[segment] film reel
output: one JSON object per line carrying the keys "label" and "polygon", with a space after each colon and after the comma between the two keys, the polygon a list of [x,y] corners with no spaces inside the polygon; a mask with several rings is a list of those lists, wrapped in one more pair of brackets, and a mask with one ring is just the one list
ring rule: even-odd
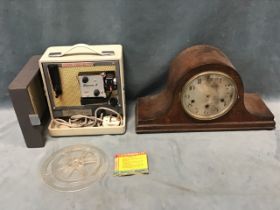
{"label": "film reel", "polygon": [[69,192],[78,191],[87,187],[92,183],[96,181],[101,178],[105,173],[108,167],[108,163],[104,152],[97,148],[89,145],[72,145],[74,146],[69,146],[57,151],[44,161],[41,168],[41,175],[45,183],[54,189],[60,191]]}

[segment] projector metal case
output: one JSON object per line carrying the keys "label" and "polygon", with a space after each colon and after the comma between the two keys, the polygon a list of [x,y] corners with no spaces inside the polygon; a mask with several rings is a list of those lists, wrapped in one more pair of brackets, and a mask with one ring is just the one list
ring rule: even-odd
{"label": "projector metal case", "polygon": [[[99,52],[106,51],[114,51],[114,55],[95,55],[88,53],[88,51],[79,47],[73,48],[73,46],[57,46],[49,47],[44,53],[39,62],[40,69],[44,85],[44,88],[50,112],[51,119],[50,123],[48,127],[49,134],[52,136],[67,136],[92,135],[115,134],[121,134],[125,133],[126,127],[126,115],[125,96],[124,81],[123,60],[122,45],[89,45],[87,46]],[[47,88],[46,79],[44,75],[43,64],[46,63],[56,63],[79,62],[97,62],[100,61],[118,61],[119,65],[119,69],[121,89],[121,102],[123,114],[123,124],[119,126],[101,127],[92,127],[70,128],[55,128],[53,120],[54,118],[50,100],[50,95]],[[64,52],[72,48],[70,55],[59,57],[50,57],[49,54],[57,52]]]}

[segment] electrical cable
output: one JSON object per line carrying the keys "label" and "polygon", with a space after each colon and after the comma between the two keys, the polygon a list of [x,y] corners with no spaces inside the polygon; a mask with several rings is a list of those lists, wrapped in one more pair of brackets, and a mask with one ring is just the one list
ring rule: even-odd
{"label": "electrical cable", "polygon": [[104,114],[102,112],[98,118],[98,111],[103,110],[110,112],[112,113],[110,114],[115,114],[116,116],[120,121],[120,126],[123,122],[122,116],[119,113],[114,110],[107,107],[100,107],[96,109],[94,113],[94,116],[80,115],[81,114],[71,116],[68,120],[68,121],[65,120],[60,118],[56,118],[54,119],[54,123],[58,126],[65,126],[71,128],[91,127],[98,127],[102,126]]}

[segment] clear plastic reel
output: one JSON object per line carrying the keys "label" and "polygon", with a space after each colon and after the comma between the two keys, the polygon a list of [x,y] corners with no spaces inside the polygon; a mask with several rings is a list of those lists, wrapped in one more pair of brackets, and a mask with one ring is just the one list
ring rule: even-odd
{"label": "clear plastic reel", "polygon": [[47,159],[43,162],[41,169],[41,175],[44,181],[50,186],[54,189],[59,191],[70,192],[77,191],[85,188],[102,177],[105,173],[108,167],[108,163],[104,152],[97,148],[89,145],[72,145],[64,148],[58,151],[53,154]]}

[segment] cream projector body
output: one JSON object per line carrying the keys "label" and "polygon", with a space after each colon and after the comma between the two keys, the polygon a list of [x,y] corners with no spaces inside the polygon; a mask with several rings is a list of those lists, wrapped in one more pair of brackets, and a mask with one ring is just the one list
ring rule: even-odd
{"label": "cream projector body", "polygon": [[124,81],[123,64],[122,45],[92,45],[78,44],[73,46],[65,46],[49,47],[40,59],[39,64],[43,80],[49,108],[51,116],[51,121],[48,130],[51,136],[56,136],[89,135],[112,134],[121,134],[125,132],[126,123],[125,114],[125,100]]}

